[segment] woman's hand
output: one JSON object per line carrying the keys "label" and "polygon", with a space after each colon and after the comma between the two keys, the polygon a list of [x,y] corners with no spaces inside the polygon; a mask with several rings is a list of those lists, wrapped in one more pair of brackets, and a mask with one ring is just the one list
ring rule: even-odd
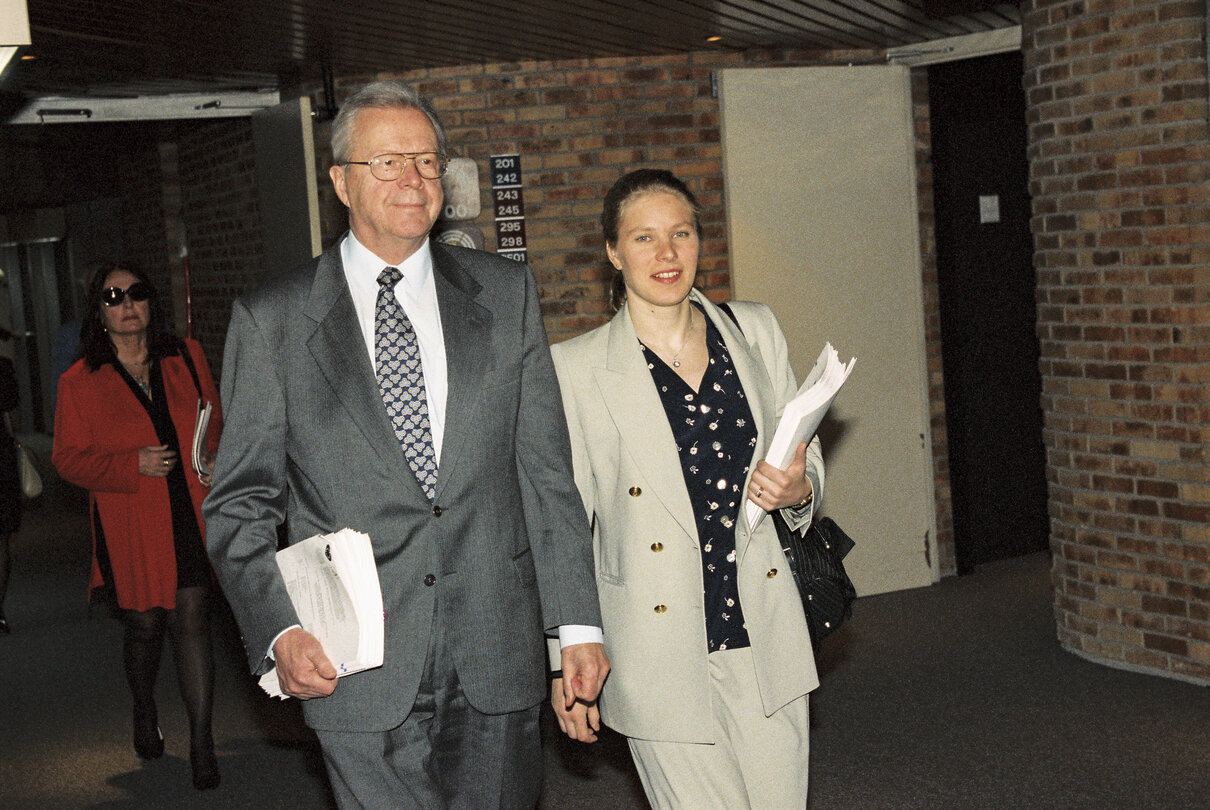
{"label": "woman's hand", "polygon": [[789,467],[783,471],[763,460],[759,461],[748,486],[748,498],[766,511],[797,505],[812,496],[812,485],[805,475],[805,456],[807,443],[800,443]]}
{"label": "woman's hand", "polygon": [[[215,455],[208,453],[203,453],[201,458],[203,466],[207,469],[213,470]],[[198,476],[204,487],[209,488],[212,483],[211,473],[206,473]]]}
{"label": "woman's hand", "polygon": [[599,710],[595,701],[590,704],[579,700],[575,701],[570,709],[566,707],[561,678],[556,678],[551,681],[551,703],[561,730],[574,740],[582,742],[595,742],[597,738],[596,734],[600,729],[600,719]]}
{"label": "woman's hand", "polygon": [[139,474],[150,477],[166,477],[177,462],[177,453],[169,449],[167,445],[151,446],[140,448],[138,467]]}

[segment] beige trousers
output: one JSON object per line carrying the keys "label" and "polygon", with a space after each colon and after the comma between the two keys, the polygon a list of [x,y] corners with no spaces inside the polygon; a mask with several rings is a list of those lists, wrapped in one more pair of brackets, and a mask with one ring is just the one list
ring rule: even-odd
{"label": "beige trousers", "polygon": [[717,742],[704,744],[629,739],[629,745],[647,797],[655,810],[805,810],[807,801],[808,781],[808,699],[805,694],[766,718],[755,683],[755,672],[750,648],[712,652],[708,659],[713,688],[713,705]]}

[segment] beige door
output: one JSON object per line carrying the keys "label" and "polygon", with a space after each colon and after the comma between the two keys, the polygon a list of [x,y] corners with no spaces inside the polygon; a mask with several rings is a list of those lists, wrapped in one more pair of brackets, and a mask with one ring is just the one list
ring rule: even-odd
{"label": "beige door", "polygon": [[723,159],[733,287],[737,298],[768,302],[786,332],[797,377],[801,380],[827,340],[845,360],[855,355],[857,364],[820,432],[828,472],[822,509],[853,536],[858,545],[845,562],[861,596],[935,583],[937,574],[914,150],[908,71],[904,67],[729,69],[720,72]]}

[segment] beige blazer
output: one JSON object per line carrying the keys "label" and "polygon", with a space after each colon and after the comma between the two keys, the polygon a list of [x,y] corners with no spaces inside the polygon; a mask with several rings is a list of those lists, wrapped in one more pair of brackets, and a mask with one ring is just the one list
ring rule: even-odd
{"label": "beige blazer", "polygon": [[[600,701],[603,722],[626,736],[652,740],[711,742],[716,734],[710,706],[712,692],[708,672],[701,557],[695,520],[671,430],[642,353],[626,306],[606,325],[552,348],[570,433],[575,478],[593,527],[595,561],[605,643],[612,667]],[[766,518],[752,535],[743,520],[737,521],[738,585],[755,663],[754,683],[767,715],[818,686],[818,682],[803,609],[771,522]],[[758,439],[751,466],[763,456],[781,410],[796,388],[783,333],[767,306],[739,301],[731,304],[744,330],[695,290],[691,299],[700,303],[728,345],[756,423]],[[824,469],[817,439],[808,450],[807,469],[818,502],[823,491]],[[813,503],[799,512],[784,510],[793,528],[807,525],[811,518]]]}

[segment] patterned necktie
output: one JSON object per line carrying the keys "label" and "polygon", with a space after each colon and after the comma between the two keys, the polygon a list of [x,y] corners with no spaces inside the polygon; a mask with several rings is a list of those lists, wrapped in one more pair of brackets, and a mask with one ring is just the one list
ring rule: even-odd
{"label": "patterned necktie", "polygon": [[378,385],[396,434],[406,457],[430,502],[435,496],[437,469],[429,419],[422,366],[415,330],[395,297],[394,288],[403,275],[396,267],[387,267],[378,276],[379,291],[377,297],[375,315],[375,353]]}

